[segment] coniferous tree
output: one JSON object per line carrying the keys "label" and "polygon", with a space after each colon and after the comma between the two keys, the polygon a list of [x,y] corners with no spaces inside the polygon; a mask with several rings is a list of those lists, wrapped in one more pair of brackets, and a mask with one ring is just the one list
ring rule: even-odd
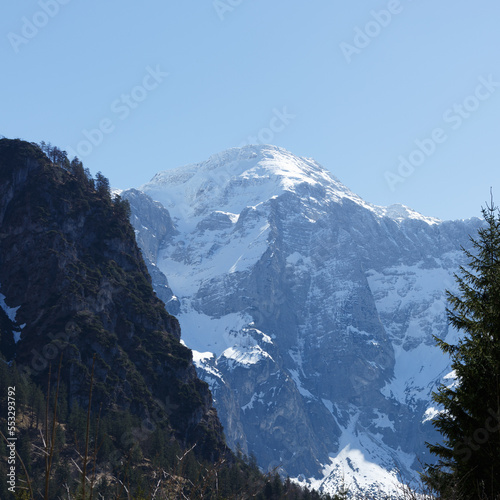
{"label": "coniferous tree", "polygon": [[76,157],[75,157],[70,161],[69,171],[76,177],[79,182],[83,185],[87,182],[87,178],[82,162]]}
{"label": "coniferous tree", "polygon": [[52,146],[50,142],[46,144],[43,140],[40,144],[40,149],[45,153],[48,158],[54,165],[58,165],[64,168],[69,169],[70,163],[67,157],[66,151],[61,151],[57,146]]}
{"label": "coniferous tree", "polygon": [[451,345],[440,339],[436,339],[441,349],[450,355],[455,377],[454,383],[448,386],[442,385],[434,396],[434,400],[444,408],[433,422],[444,438],[444,444],[428,444],[429,450],[439,458],[438,463],[427,468],[426,482],[438,492],[441,498],[488,499],[500,499],[500,266],[500,215],[493,203],[482,210],[486,225],[478,231],[477,239],[471,237],[473,252],[464,251],[469,261],[468,266],[460,268],[461,275],[455,275],[460,293],[456,296],[448,291],[448,315],[451,325],[464,334],[457,345]]}
{"label": "coniferous tree", "polygon": [[123,198],[119,195],[116,195],[113,200],[115,210],[119,217],[123,217],[127,220],[129,220],[131,216],[131,210],[130,203],[127,199]]}
{"label": "coniferous tree", "polygon": [[97,172],[95,182],[95,187],[99,195],[107,199],[111,199],[111,191],[109,181],[101,172]]}

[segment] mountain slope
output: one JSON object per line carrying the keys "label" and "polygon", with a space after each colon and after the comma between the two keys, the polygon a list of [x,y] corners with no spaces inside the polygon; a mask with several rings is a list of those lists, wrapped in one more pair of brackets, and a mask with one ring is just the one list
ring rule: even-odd
{"label": "mountain slope", "polygon": [[[180,328],[177,320],[165,311],[163,303],[155,296],[144,261],[135,241],[127,205],[118,199],[113,201],[102,180],[97,182],[85,175],[82,165],[66,163],[64,168],[50,162],[37,145],[17,140],[1,139],[0,144],[0,319],[2,355],[9,361],[15,360],[18,369],[32,380],[46,387],[49,364],[56,366],[62,353],[61,379],[66,385],[69,405],[87,406],[92,362],[96,354],[92,404],[96,415],[102,405],[103,415],[116,410],[127,411],[149,423],[154,416],[156,425],[169,430],[171,438],[183,447],[195,444],[200,457],[214,460],[226,453],[223,433],[207,385],[198,379],[193,365],[191,352],[180,343]],[[52,384],[55,388],[56,369],[52,368]]]}
{"label": "mountain slope", "polygon": [[[447,330],[444,289],[453,287],[453,275],[461,262],[460,245],[468,246],[468,235],[475,232],[480,220],[445,222],[423,216],[403,206],[377,207],[360,199],[317,163],[272,146],[249,146],[215,155],[205,162],[159,173],[140,189],[167,209],[176,230],[165,236],[149,260],[165,277],[180,306],[178,315],[186,344],[194,350],[199,375],[209,383],[230,445],[254,453],[264,469],[280,466],[284,472],[332,490],[343,475],[351,485],[365,490],[394,489],[396,465],[406,477],[412,477],[420,459],[426,461],[424,442],[436,439],[429,421],[431,389],[448,373],[448,362],[434,346],[432,334],[449,339],[456,333]],[[144,241],[156,234],[155,220],[144,221],[143,211],[133,207],[137,236]]]}

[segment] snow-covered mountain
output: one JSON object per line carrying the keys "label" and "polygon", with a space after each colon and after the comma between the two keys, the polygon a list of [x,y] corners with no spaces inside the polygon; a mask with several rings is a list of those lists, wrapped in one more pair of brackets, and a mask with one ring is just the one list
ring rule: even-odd
{"label": "snow-covered mountain", "polygon": [[314,160],[299,157],[274,146],[243,146],[213,156],[206,162],[161,172],[140,189],[122,193],[130,201],[138,241],[148,261],[156,290],[180,321],[183,341],[193,350],[198,373],[209,384],[230,445],[254,454],[262,468],[274,469],[332,491],[343,481],[352,489],[391,491],[397,482],[397,470],[406,478],[414,476],[420,462],[431,460],[423,443],[439,439],[430,422],[434,412],[430,393],[449,371],[448,360],[434,344],[433,335],[450,340],[457,334],[447,326],[445,289],[455,289],[453,274],[464,260],[460,245],[468,246],[468,234],[476,234],[480,219],[446,222],[423,216],[402,205],[380,208],[360,199]]}

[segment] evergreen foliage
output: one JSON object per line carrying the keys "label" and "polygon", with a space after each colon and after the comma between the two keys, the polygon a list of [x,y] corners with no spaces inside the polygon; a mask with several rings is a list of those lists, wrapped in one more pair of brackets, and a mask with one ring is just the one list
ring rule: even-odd
{"label": "evergreen foliage", "polygon": [[99,196],[100,196],[105,199],[110,199],[111,197],[110,186],[109,180],[100,172],[99,171],[96,175],[95,184],[95,188]]}
{"label": "evergreen foliage", "polygon": [[[254,458],[241,454],[213,463],[201,460],[192,452],[194,448],[182,450],[167,429],[157,426],[153,432],[140,434],[141,423],[128,411],[118,411],[103,417],[92,414],[88,433],[89,449],[85,498],[103,498],[107,500],[188,498],[213,499],[305,499],[328,500],[338,498],[305,489],[290,480],[282,481],[277,473],[263,474],[259,469]],[[52,437],[44,441],[47,413],[47,401],[45,392],[29,378],[20,374],[15,364],[8,365],[0,354],[0,395],[5,393],[8,385],[16,385],[16,394],[24,394],[23,398],[18,397],[17,434],[18,451],[27,469],[28,476],[17,463],[17,497],[29,500],[65,498],[83,500],[83,493],[81,473],[85,442],[87,438],[86,410],[75,403],[70,412],[56,412],[56,420],[53,451],[51,453]],[[6,449],[4,440],[0,438],[0,474],[6,475]],[[54,414],[55,393],[51,391],[48,416],[50,428]],[[51,454],[52,465],[48,474],[48,487],[45,491],[46,465],[46,453]],[[0,481],[0,498],[9,498],[10,493],[4,481]],[[5,418],[0,414],[0,427],[5,428]],[[29,480],[33,493],[32,497],[27,486]],[[37,400],[42,394],[42,402]],[[66,390],[62,383],[60,389]]]}
{"label": "evergreen foliage", "polygon": [[436,339],[440,348],[451,357],[455,380],[450,386],[442,385],[434,395],[434,399],[443,409],[433,422],[444,438],[444,444],[428,444],[429,450],[439,458],[438,464],[428,467],[425,480],[443,499],[500,499],[500,242],[500,215],[497,208],[492,204],[482,210],[486,225],[480,230],[476,239],[471,237],[473,252],[464,251],[468,259],[468,266],[459,268],[461,275],[456,275],[460,295],[448,294],[449,307],[448,314],[451,325],[464,334],[457,345],[451,345],[440,339]]}
{"label": "evergreen foliage", "polygon": [[57,165],[63,168],[68,169],[70,168],[70,163],[67,157],[67,152],[61,150],[55,146],[52,146],[50,142],[46,144],[43,140],[40,144],[40,149],[45,153],[47,157],[53,165]]}

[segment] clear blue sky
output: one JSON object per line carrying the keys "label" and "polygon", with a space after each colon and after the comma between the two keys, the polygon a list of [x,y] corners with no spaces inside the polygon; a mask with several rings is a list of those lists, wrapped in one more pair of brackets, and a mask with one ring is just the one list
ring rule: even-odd
{"label": "clear blue sky", "polygon": [[[71,151],[80,151],[82,161],[94,173],[102,171],[116,188],[139,187],[158,171],[204,160],[213,153],[251,141],[274,143],[300,155],[315,158],[362,198],[382,206],[401,202],[427,215],[448,219],[477,216],[492,187],[500,204],[500,3],[496,0],[378,0],[374,1],[302,0],[182,0],[177,2],[116,0],[27,0],[4,3],[0,20],[0,50],[2,65],[0,84],[0,134],[38,142],[44,140]],[[84,136],[86,130],[96,145]]]}

